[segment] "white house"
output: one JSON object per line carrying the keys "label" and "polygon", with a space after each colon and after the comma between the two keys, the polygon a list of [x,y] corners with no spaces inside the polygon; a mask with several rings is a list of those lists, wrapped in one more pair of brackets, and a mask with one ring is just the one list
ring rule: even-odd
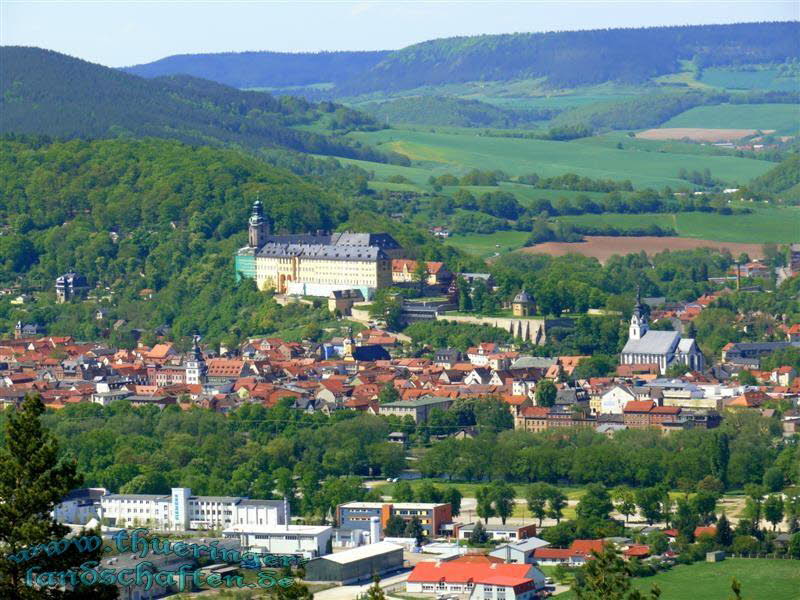
{"label": "white house", "polygon": [[599,413],[602,414],[623,414],[623,408],[629,402],[637,399],[635,394],[628,387],[620,385],[616,385],[611,388],[601,395]]}
{"label": "white house", "polygon": [[293,554],[302,555],[308,558],[313,558],[327,554],[331,543],[333,528],[329,526],[287,525],[237,525],[223,530],[222,534],[224,538],[237,538],[243,548],[253,552],[260,551],[273,554]]}

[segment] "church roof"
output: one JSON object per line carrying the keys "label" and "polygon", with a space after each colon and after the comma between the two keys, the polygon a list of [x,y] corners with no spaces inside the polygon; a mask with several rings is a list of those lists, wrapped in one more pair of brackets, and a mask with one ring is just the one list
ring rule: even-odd
{"label": "church roof", "polygon": [[636,340],[629,339],[622,351],[623,354],[644,354],[665,355],[671,352],[680,341],[679,334],[674,331],[661,331],[649,330],[640,339]]}

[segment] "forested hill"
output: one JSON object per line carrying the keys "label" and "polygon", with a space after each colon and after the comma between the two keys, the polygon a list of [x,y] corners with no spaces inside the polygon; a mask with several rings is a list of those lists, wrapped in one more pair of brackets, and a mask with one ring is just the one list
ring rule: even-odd
{"label": "forested hill", "polygon": [[[333,96],[344,96],[376,91],[388,92],[425,86],[472,81],[505,81],[517,79],[545,77],[551,86],[570,87],[613,81],[634,83],[681,70],[679,60],[693,60],[698,67],[777,62],[800,57],[800,22],[774,22],[712,25],[488,35],[432,40],[387,53],[355,53],[283,54],[267,52],[183,55],[129,68],[133,72],[144,75],[187,73],[244,87],[274,87],[315,83],[334,83]],[[296,65],[305,66],[306,75],[289,74]],[[326,61],[336,65],[319,69]]]}
{"label": "forested hill", "polygon": [[313,104],[301,99],[287,97],[277,98],[262,92],[246,92],[209,81],[186,76],[146,79],[51,51],[26,47],[0,47],[0,133],[42,134],[62,138],[95,138],[152,136],[175,139],[191,144],[232,145],[252,149],[272,147],[386,162],[385,155],[347,140],[295,129],[289,126],[321,122],[332,129],[369,128],[377,127],[371,118],[349,109],[330,103]]}
{"label": "forested hill", "polygon": [[[243,152],[218,148],[187,146],[175,141],[150,138],[143,140],[125,139],[42,143],[31,139],[0,140],[0,250],[0,287],[20,282],[24,289],[51,290],[54,277],[72,267],[88,277],[90,284],[105,286],[113,301],[104,303],[115,319],[125,319],[131,327],[151,328],[163,324],[173,326],[179,336],[198,330],[216,340],[238,328],[243,331],[257,331],[258,309],[269,307],[255,289],[234,285],[232,252],[246,243],[246,223],[253,198],[259,197],[279,231],[296,232],[334,228],[348,217],[335,194]],[[6,331],[15,317],[46,324],[50,331],[96,340],[99,334],[90,303],[56,306],[44,296],[24,314],[4,316],[0,302],[0,330]],[[137,292],[144,288],[155,290],[155,296],[145,305]]]}
{"label": "forested hill", "polygon": [[388,55],[390,51],[294,53],[262,52],[253,52],[206,54],[187,54],[170,56],[150,63],[137,65],[125,68],[126,72],[145,77],[153,77],[177,74],[186,74],[215,81],[239,88],[303,86],[318,83],[339,83],[350,79],[375,65]]}
{"label": "forested hill", "polygon": [[411,46],[393,53],[361,76],[342,85],[341,93],[353,94],[379,90],[390,91],[433,85],[471,81],[498,81],[545,76],[552,86],[570,87],[613,81],[635,83],[657,76],[678,71],[680,59],[694,60],[699,67],[778,61],[800,56],[800,22],[777,22],[724,25],[689,26],[494,35],[434,40]]}

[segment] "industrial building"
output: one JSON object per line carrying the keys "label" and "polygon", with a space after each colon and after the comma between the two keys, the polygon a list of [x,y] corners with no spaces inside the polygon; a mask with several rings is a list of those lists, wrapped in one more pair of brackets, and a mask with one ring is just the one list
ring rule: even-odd
{"label": "industrial building", "polygon": [[383,576],[398,570],[402,568],[404,563],[402,546],[385,541],[357,547],[311,560],[305,566],[307,581],[333,581],[348,584],[363,582],[368,582],[374,575]]}

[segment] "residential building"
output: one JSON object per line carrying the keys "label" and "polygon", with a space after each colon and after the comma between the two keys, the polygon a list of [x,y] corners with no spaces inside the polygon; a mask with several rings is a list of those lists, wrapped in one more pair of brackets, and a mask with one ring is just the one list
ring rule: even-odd
{"label": "residential building", "polygon": [[490,552],[489,556],[500,559],[507,563],[524,564],[533,564],[535,561],[533,554],[537,549],[550,546],[550,543],[537,537],[529,537],[518,541],[500,545]]}
{"label": "residential building", "polygon": [[[527,539],[536,535],[537,529],[535,524],[524,525],[498,524],[493,524],[487,523],[483,525],[485,531],[491,540],[516,541]],[[458,539],[465,540],[469,538],[477,524],[474,523],[463,525],[458,524],[454,526],[454,534]]]}
{"label": "residential building", "polygon": [[415,399],[399,401],[381,404],[379,409],[381,415],[393,415],[402,418],[406,416],[411,416],[415,423],[427,422],[430,411],[434,408],[439,408],[443,410],[449,409],[453,402],[451,398],[426,395]]}
{"label": "residential building", "polygon": [[83,275],[71,271],[58,277],[55,282],[55,290],[58,303],[64,303],[74,298],[84,298],[90,288],[86,279]]}

